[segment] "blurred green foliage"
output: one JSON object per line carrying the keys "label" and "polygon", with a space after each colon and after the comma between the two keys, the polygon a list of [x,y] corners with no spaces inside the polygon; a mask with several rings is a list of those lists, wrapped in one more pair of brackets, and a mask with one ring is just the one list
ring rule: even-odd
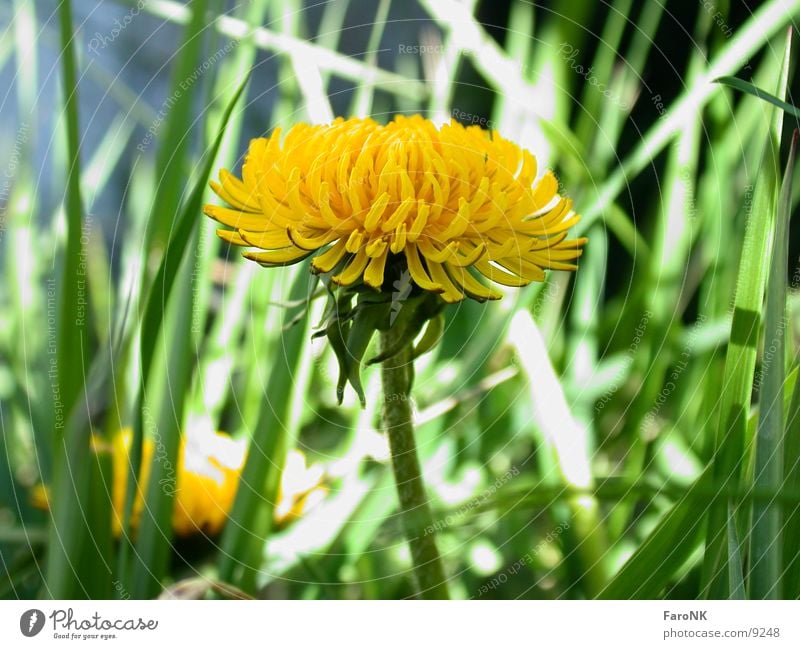
{"label": "blurred green foliage", "polygon": [[[665,11],[660,3],[553,3],[560,11],[523,2],[328,2],[314,11],[298,1],[256,0],[231,8],[218,0],[118,5],[121,23],[159,27],[86,34],[66,1],[56,14],[27,0],[1,10],[0,68],[14,77],[1,108],[17,118],[3,120],[0,189],[0,400],[0,592],[3,597],[153,597],[177,582],[201,576],[263,598],[402,598],[414,592],[378,410],[379,373],[364,371],[365,410],[349,388],[341,408],[336,403],[336,360],[330,348],[311,338],[322,313],[306,266],[262,272],[220,243],[200,210],[210,169],[239,167],[243,140],[298,121],[323,121],[340,112],[386,120],[399,111],[482,124],[531,149],[575,200],[589,244],[576,276],[556,273],[493,304],[463,303],[448,309],[440,346],[417,362],[415,408],[419,447],[452,595],[461,598],[796,597],[800,591],[800,521],[799,248],[792,218],[800,194],[783,173],[792,114],[714,80],[734,74],[790,104],[793,69],[785,28],[798,17],[800,2],[764,1],[752,15],[738,7]],[[249,454],[230,519],[220,536],[175,537],[170,522],[175,496],[162,486],[178,462],[179,435],[217,429],[248,442]],[[126,425],[134,429],[128,485],[141,481],[142,442],[150,437],[164,448],[153,460],[142,521],[111,538],[111,466],[91,437],[107,442]],[[97,60],[130,38],[145,43],[162,28],[182,31],[169,60],[170,86],[156,105],[140,100],[146,82],[103,71]],[[297,448],[324,471],[327,497],[287,525],[274,522],[288,455]],[[100,129],[78,98],[92,79],[120,102],[112,124]],[[42,106],[42,47],[59,52],[59,105]],[[41,481],[53,486],[52,515],[32,507],[31,490]],[[118,184],[117,213],[96,214],[94,201]],[[364,52],[350,52],[353,25],[366,25]],[[48,145],[47,167],[37,167],[37,145]],[[51,212],[46,197],[54,186],[58,201]]]}

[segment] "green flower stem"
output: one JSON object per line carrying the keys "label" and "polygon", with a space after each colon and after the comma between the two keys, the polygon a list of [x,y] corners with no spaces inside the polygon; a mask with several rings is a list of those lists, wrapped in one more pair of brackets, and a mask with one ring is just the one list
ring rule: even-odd
{"label": "green flower stem", "polygon": [[[436,544],[432,516],[421,472],[414,434],[410,396],[413,374],[412,350],[410,342],[398,354],[382,363],[382,375],[384,395],[383,413],[384,423],[389,439],[393,468],[401,510],[403,524],[410,547],[414,569],[418,585],[418,597],[425,599],[449,599],[448,588],[440,556]],[[396,347],[400,333],[395,327],[381,334],[381,348],[387,350]]]}

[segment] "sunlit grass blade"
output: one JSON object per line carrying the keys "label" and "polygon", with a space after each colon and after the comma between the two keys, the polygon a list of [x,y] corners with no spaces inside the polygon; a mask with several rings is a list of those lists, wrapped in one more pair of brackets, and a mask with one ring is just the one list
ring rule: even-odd
{"label": "sunlit grass blade", "polygon": [[[618,48],[626,27],[630,24],[628,15],[631,10],[632,0],[616,0],[613,4],[603,29],[591,69],[598,79],[612,79],[613,68],[619,54]],[[605,135],[604,129],[597,129],[598,121],[598,115],[605,111],[600,110],[601,102],[605,100],[602,93],[598,91],[597,87],[587,83],[582,93],[575,131],[576,136],[581,142],[588,143],[596,136]]]}
{"label": "sunlit grass blade", "polygon": [[[93,420],[103,409],[106,388],[111,369],[111,359],[115,352],[111,348],[94,359],[85,388],[79,396],[83,408],[75,407],[65,424],[63,433],[54,453],[56,458],[49,502],[51,515],[46,576],[44,586],[46,596],[56,599],[106,597],[113,570],[110,553],[110,543],[102,540],[106,530],[111,530],[110,508],[101,501],[108,498],[109,489],[102,483],[100,474],[93,471],[91,428]],[[91,571],[81,570],[88,565],[92,567]],[[93,541],[95,533],[99,535],[98,542]]]}
{"label": "sunlit grass blade", "polygon": [[[380,0],[377,4],[376,11],[366,49],[365,62],[374,67],[377,62],[380,45],[386,25],[386,21],[391,5],[391,0]],[[369,79],[365,79],[362,83],[358,84],[354,96],[350,114],[358,116],[368,116],[372,109],[373,100],[375,89]]]}
{"label": "sunlit grass blade", "polygon": [[618,166],[599,187],[591,204],[583,212],[583,219],[578,226],[578,232],[584,231],[603,213],[607,206],[650,162],[682,128],[686,118],[708,102],[720,87],[714,80],[735,71],[774,36],[800,8],[800,0],[796,0],[786,3],[781,0],[772,0],[760,6],[716,55],[708,63],[704,73],[695,84],[688,88],[665,110],[664,117],[644,133],[635,148]]}
{"label": "sunlit grass blade", "polygon": [[[584,424],[576,420],[570,411],[561,386],[548,357],[544,340],[530,315],[524,311],[519,311],[512,320],[509,332],[509,340],[516,350],[521,368],[528,383],[533,419],[541,430],[555,460],[564,487],[590,488],[593,482],[590,465],[590,435]],[[582,561],[583,579],[587,593],[592,597],[603,589],[607,573],[608,549],[606,532],[597,501],[592,498],[574,498],[569,501],[570,511],[576,537],[577,551]]]}
{"label": "sunlit grass blade", "polygon": [[[789,239],[788,232],[791,209],[792,185],[798,134],[795,130],[778,201],[766,299],[764,334],[764,354],[759,395],[759,416],[755,449],[754,486],[778,489],[784,485],[784,425],[785,343],[787,278]],[[750,570],[749,574],[750,596],[754,599],[775,599],[780,597],[782,530],[781,510],[776,503],[754,504],[750,540]]]}

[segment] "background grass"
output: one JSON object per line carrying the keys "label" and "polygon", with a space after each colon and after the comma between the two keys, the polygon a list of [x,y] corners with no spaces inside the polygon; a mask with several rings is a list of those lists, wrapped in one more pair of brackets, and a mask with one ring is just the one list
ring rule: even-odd
{"label": "background grass", "polygon": [[[499,303],[449,308],[440,346],[417,362],[416,411],[419,445],[452,595],[461,598],[798,597],[799,591],[800,245],[793,217],[800,194],[787,161],[797,113],[716,79],[733,75],[793,106],[794,66],[790,33],[800,2],[647,3],[407,2],[177,2],[170,0],[52,3],[15,0],[0,7],[0,78],[5,79],[0,132],[0,427],[0,593],[4,597],[154,597],[177,582],[200,577],[230,585],[212,592],[293,598],[401,598],[414,591],[377,409],[378,371],[364,371],[365,410],[351,391],[337,407],[334,353],[311,336],[321,315],[306,266],[264,271],[219,242],[200,209],[213,168],[239,169],[247,140],[299,121],[325,122],[334,115],[369,115],[382,122],[401,112],[480,123],[531,149],[576,202],[589,243],[577,274],[551,273],[546,283],[511,292]],[[163,486],[175,478],[181,436],[219,430],[248,443],[249,453],[230,518],[220,534],[177,535],[170,524],[176,496]],[[299,449],[324,476],[325,498],[289,523],[274,518],[292,451]],[[124,426],[133,430],[121,538],[111,536],[113,468],[106,448]],[[129,523],[146,440],[158,445],[136,530]],[[51,486],[50,513],[32,507],[32,488],[41,481]]]}

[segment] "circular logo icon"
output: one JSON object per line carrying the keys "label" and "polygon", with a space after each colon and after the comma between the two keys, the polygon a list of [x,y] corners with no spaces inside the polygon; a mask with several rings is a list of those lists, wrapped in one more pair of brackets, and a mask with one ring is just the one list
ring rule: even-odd
{"label": "circular logo icon", "polygon": [[27,637],[31,637],[35,636],[43,629],[45,622],[45,615],[41,610],[35,609],[31,609],[24,612],[20,618],[20,629],[23,635]]}

